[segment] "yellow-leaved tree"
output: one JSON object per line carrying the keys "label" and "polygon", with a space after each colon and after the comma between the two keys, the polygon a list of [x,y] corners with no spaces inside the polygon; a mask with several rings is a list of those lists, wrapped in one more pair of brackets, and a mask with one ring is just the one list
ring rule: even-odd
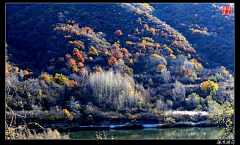
{"label": "yellow-leaved tree", "polygon": [[219,87],[217,83],[212,82],[214,81],[207,80],[209,81],[205,81],[200,84],[200,86],[201,90],[205,92],[206,93],[213,91],[217,91]]}
{"label": "yellow-leaved tree", "polygon": [[91,46],[88,51],[88,54],[94,55],[95,57],[95,55],[98,56],[98,52],[95,47]]}

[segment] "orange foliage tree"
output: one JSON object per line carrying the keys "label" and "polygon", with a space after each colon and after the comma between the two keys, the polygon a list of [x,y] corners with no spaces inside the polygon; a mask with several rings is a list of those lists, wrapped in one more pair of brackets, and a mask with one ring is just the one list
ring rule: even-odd
{"label": "orange foliage tree", "polygon": [[75,59],[70,58],[67,62],[67,66],[71,68],[73,67],[77,67],[76,64],[76,63]]}
{"label": "orange foliage tree", "polygon": [[69,54],[67,54],[65,55],[66,59],[72,58],[71,57],[71,55]]}
{"label": "orange foliage tree", "polygon": [[49,81],[51,81],[51,76],[46,73],[42,73],[39,78],[40,79],[42,80],[45,79]]}
{"label": "orange foliage tree", "polygon": [[69,85],[71,87],[75,87],[73,86],[77,85],[77,82],[73,80],[69,80],[68,86]]}
{"label": "orange foliage tree", "polygon": [[123,53],[119,51],[116,51],[114,56],[119,59],[119,58],[123,58]]}
{"label": "orange foliage tree", "polygon": [[27,70],[23,70],[23,74],[26,75],[30,74],[29,73]]}
{"label": "orange foliage tree", "polygon": [[195,70],[197,71],[201,69],[202,68],[202,64],[197,61],[198,60],[194,58],[190,60],[193,64]]}
{"label": "orange foliage tree", "polygon": [[97,67],[93,67],[95,73],[102,72],[102,68],[99,66],[95,66]]}
{"label": "orange foliage tree", "polygon": [[166,65],[162,64],[159,64],[157,67],[156,72],[161,72],[162,68],[163,69],[167,70]]}
{"label": "orange foliage tree", "polygon": [[129,65],[133,65],[133,59],[130,59],[129,61]]}
{"label": "orange foliage tree", "polygon": [[188,69],[183,65],[181,65],[180,72],[179,72],[181,76],[191,76],[192,74],[190,69]]}
{"label": "orange foliage tree", "polygon": [[73,40],[75,41],[69,41],[69,43],[73,45],[75,47],[85,49],[85,47],[82,41],[78,40]]}
{"label": "orange foliage tree", "polygon": [[116,32],[114,34],[118,36],[122,36],[124,34],[120,31],[122,30],[116,30]]}
{"label": "orange foliage tree", "polygon": [[84,66],[85,65],[81,62],[78,62],[77,65],[78,67],[83,68]]}
{"label": "orange foliage tree", "polygon": [[121,51],[124,53],[128,53],[128,50],[125,48],[121,48]]}
{"label": "orange foliage tree", "polygon": [[89,27],[85,27],[86,30],[89,34],[89,32],[93,32],[93,30]]}
{"label": "orange foliage tree", "polygon": [[113,46],[113,47],[118,49],[120,46],[120,44],[116,43],[115,43],[111,45]]}
{"label": "orange foliage tree", "polygon": [[109,52],[108,49],[104,48],[102,50],[103,53],[108,53]]}
{"label": "orange foliage tree", "polygon": [[77,52],[73,53],[73,58],[78,62],[84,62],[84,57],[83,59],[82,54],[79,53],[81,52]]}
{"label": "orange foliage tree", "polygon": [[108,57],[108,63],[110,66],[114,65],[118,65],[118,63],[117,59],[113,56],[112,55],[109,59]]}

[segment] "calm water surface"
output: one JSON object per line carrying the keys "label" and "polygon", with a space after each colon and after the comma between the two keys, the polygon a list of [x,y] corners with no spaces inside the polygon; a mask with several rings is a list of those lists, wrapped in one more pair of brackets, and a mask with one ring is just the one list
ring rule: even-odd
{"label": "calm water surface", "polygon": [[[70,138],[73,139],[95,139],[96,133],[96,132],[104,138],[111,139],[112,135],[114,139],[220,139],[220,133],[219,131],[223,128],[215,127],[185,127],[181,128],[164,128],[158,129],[152,128],[147,129],[121,130],[111,130],[101,131],[103,130],[97,131],[82,131],[70,132]],[[63,133],[61,134],[67,134],[65,133],[67,132]]]}

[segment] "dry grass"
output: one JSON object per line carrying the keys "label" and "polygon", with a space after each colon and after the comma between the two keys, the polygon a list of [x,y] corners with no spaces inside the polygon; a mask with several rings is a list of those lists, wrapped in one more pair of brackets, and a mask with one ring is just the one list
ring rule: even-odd
{"label": "dry grass", "polygon": [[53,131],[50,129],[49,128],[43,131],[45,132],[41,133],[36,133],[36,131],[33,131],[33,133],[30,132],[30,130],[21,129],[21,127],[18,127],[18,129],[11,128],[7,128],[6,135],[6,139],[69,139],[69,135],[66,135],[62,136],[56,129]]}

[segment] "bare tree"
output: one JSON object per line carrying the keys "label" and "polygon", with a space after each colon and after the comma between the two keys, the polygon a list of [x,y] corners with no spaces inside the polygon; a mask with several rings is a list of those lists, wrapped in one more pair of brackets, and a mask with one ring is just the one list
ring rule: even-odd
{"label": "bare tree", "polygon": [[91,88],[92,88],[94,96],[97,100],[98,104],[104,107],[107,104],[111,104],[115,106],[119,105],[120,108],[129,107],[134,107],[136,102],[140,101],[144,101],[144,99],[140,94],[139,96],[138,91],[135,90],[135,83],[133,78],[129,76],[127,76],[123,77],[120,73],[114,73],[111,69],[110,71],[98,73],[93,73],[95,74],[91,75],[89,79]]}
{"label": "bare tree", "polygon": [[162,112],[167,110],[167,105],[163,102],[165,101],[159,100],[157,100],[156,105],[156,107],[157,111]]}
{"label": "bare tree", "polygon": [[160,75],[162,79],[163,79],[165,84],[168,84],[171,79],[171,77],[170,72],[164,69],[161,70],[161,75]]}
{"label": "bare tree", "polygon": [[186,68],[191,70],[191,72],[192,72],[196,71],[194,69],[193,63],[189,61],[186,59],[185,60],[183,63]]}
{"label": "bare tree", "polygon": [[184,55],[177,55],[179,56],[175,59],[173,59],[171,60],[171,64],[175,69],[179,69],[182,64],[183,66],[185,59],[186,59]]}
{"label": "bare tree", "polygon": [[20,103],[20,99],[21,101],[22,99],[18,94],[19,87],[20,83],[19,82],[19,78],[17,74],[12,72],[11,72],[7,74],[6,73],[5,89],[6,103],[9,103],[14,101],[17,102],[18,105],[22,105]]}
{"label": "bare tree", "polygon": [[148,62],[149,66],[155,66],[159,64],[162,64],[167,65],[167,62],[165,58],[163,57],[165,56],[160,56],[156,54],[152,54],[154,55],[151,55],[149,59],[149,64]]}
{"label": "bare tree", "polygon": [[82,87],[86,86],[86,83],[88,79],[88,75],[85,74],[87,73],[83,73],[83,75],[78,75],[74,73],[72,75],[71,73],[68,77],[68,78],[73,80],[77,82],[77,86],[82,86]]}
{"label": "bare tree", "polygon": [[118,62],[118,66],[115,67],[116,72],[117,71],[124,72],[124,66],[125,68],[124,60],[123,59],[119,59]]}
{"label": "bare tree", "polygon": [[73,96],[71,96],[69,101],[67,103],[68,108],[69,106],[70,111],[74,111],[75,113],[79,108],[80,110],[80,106],[79,101],[75,101],[76,98]]}
{"label": "bare tree", "polygon": [[185,99],[185,93],[186,93],[184,85],[180,82],[178,81],[177,80],[174,84],[174,88],[172,90],[173,96],[172,97],[174,101],[180,101],[184,99]]}

